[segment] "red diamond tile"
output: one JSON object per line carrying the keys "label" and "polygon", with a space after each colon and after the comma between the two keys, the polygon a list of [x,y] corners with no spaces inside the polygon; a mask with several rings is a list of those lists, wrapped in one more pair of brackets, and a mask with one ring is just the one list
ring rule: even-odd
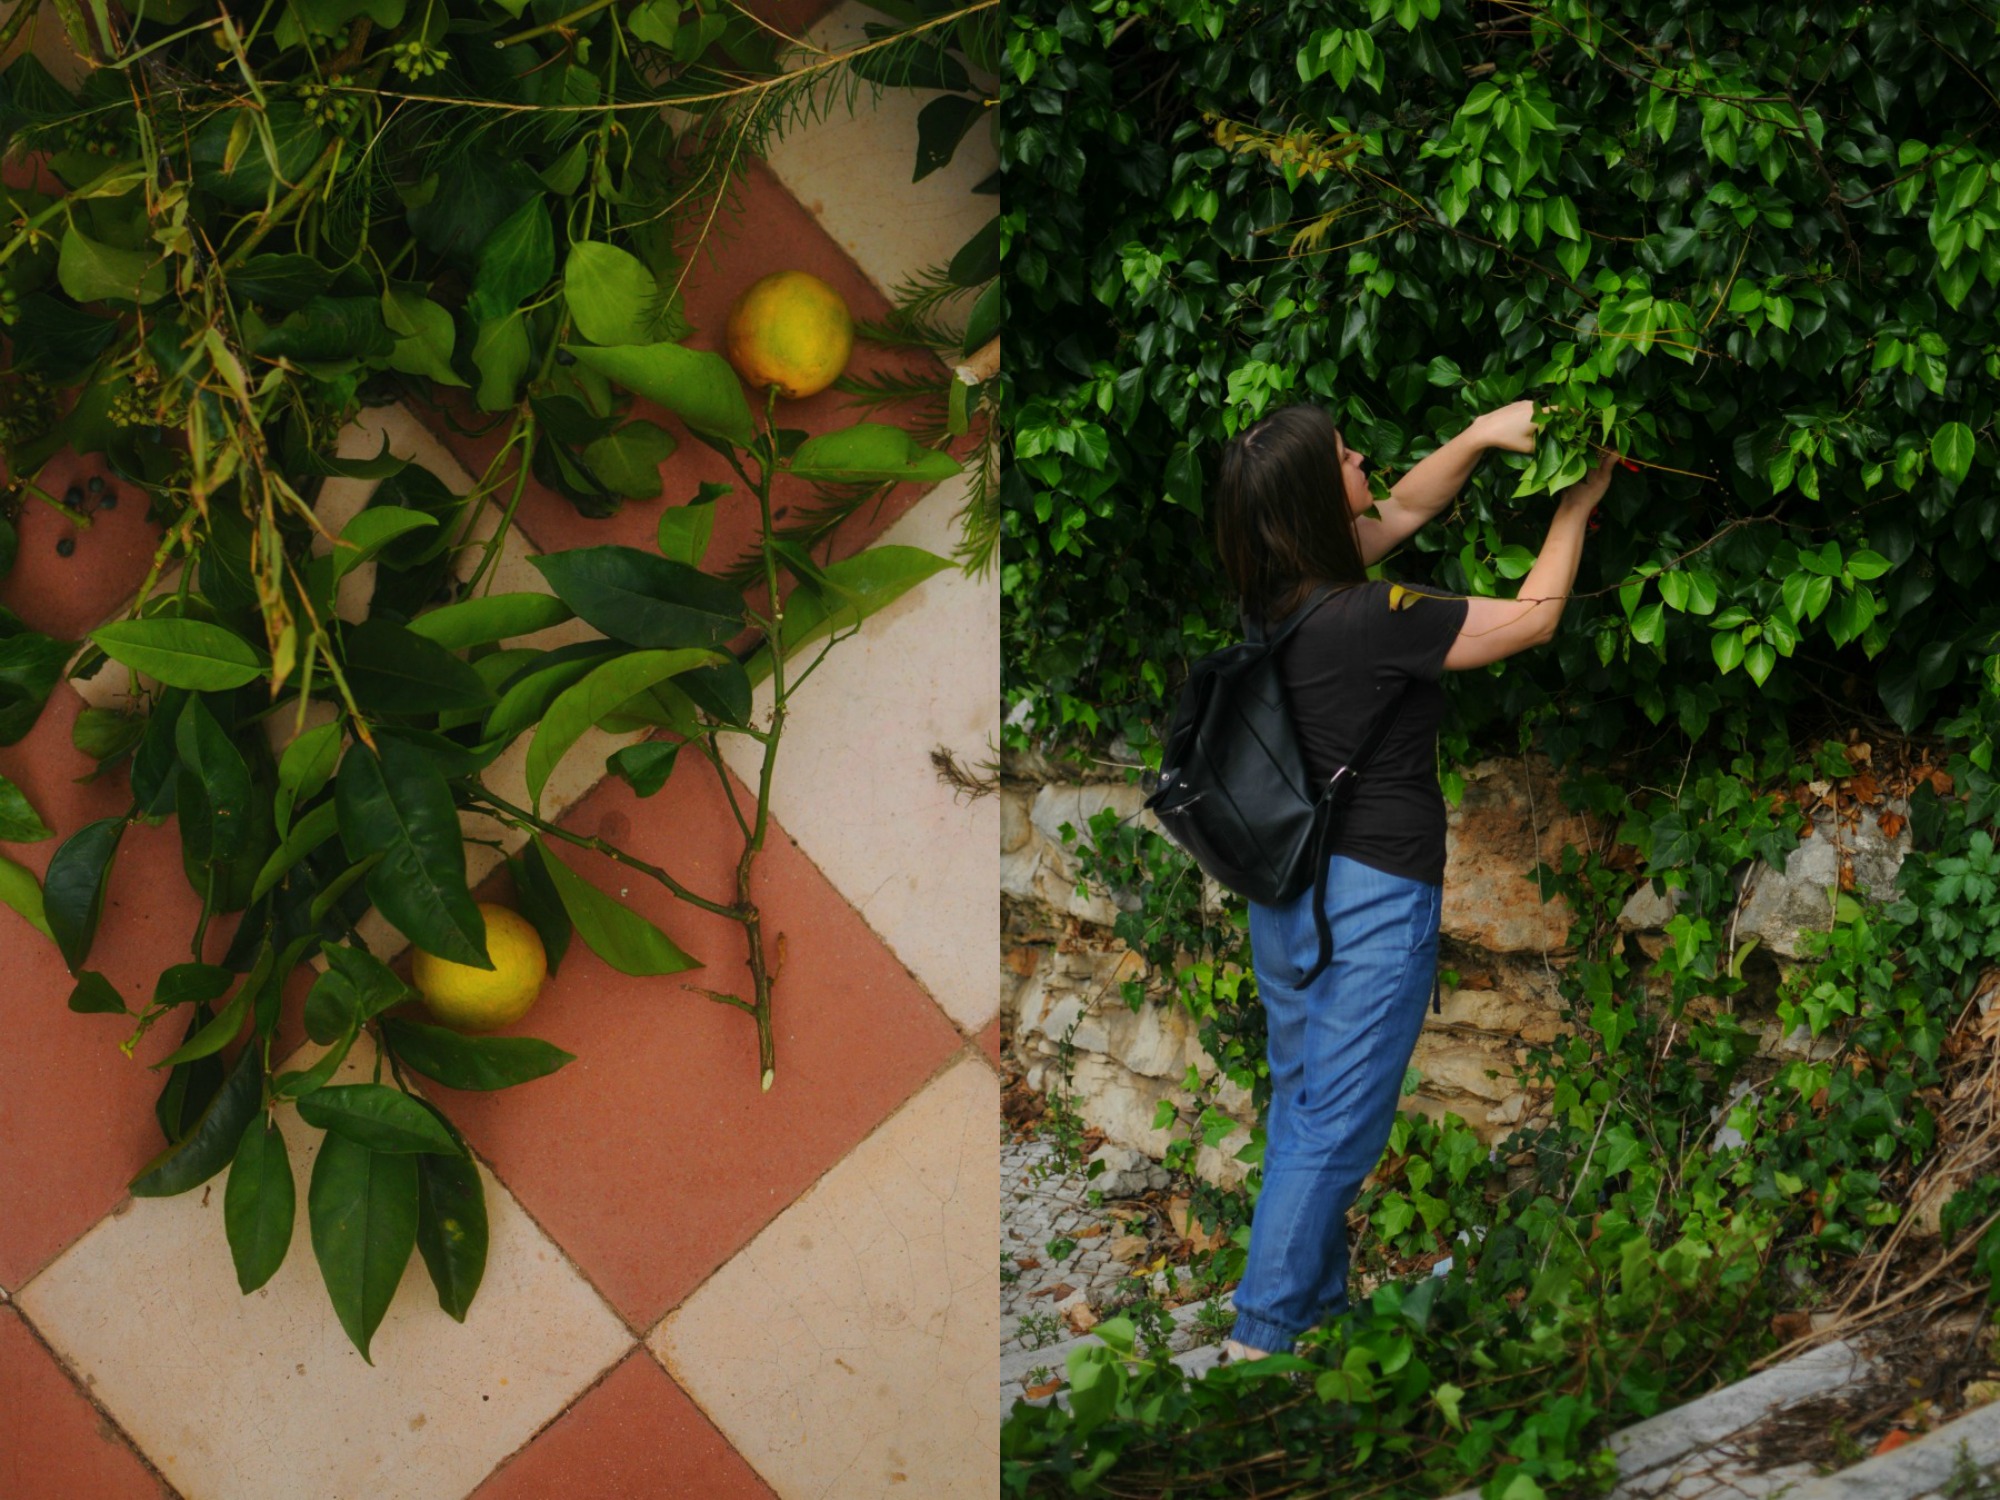
{"label": "red diamond tile", "polygon": [[[572,868],[613,893],[620,892],[707,967],[684,975],[634,979],[612,971],[578,941],[520,1030],[576,1053],[577,1061],[551,1077],[498,1094],[436,1094],[496,1172],[635,1329],[647,1328],[800,1194],[932,1074],[963,1041],[908,973],[774,822],[755,877],[768,942],[783,936],[787,958],[776,991],[776,1083],[760,1092],[754,1026],[743,1012],[690,993],[682,981],[747,996],[749,979],[740,927],[677,901],[654,883],[594,853],[559,845]],[[730,896],[739,837],[712,767],[690,756],[656,797],[642,802],[619,780],[601,784],[564,821],[579,833],[603,836],[715,900]]]}
{"label": "red diamond tile", "polygon": [[[745,287],[774,271],[800,269],[819,276],[841,293],[858,321],[880,321],[891,306],[762,163],[753,163],[738,181],[711,238],[688,272],[683,290],[685,313],[694,330],[689,346],[720,352],[729,305]],[[640,402],[633,413],[661,422],[683,438],[679,450],[665,466],[665,493],[660,501],[629,502],[610,519],[586,519],[565,498],[530,479],[519,514],[522,526],[541,551],[614,543],[651,548],[662,508],[689,500],[703,481],[735,484],[735,492],[720,503],[706,565],[720,569],[743,553],[756,541],[757,507],[722,457],[687,435],[676,419]],[[779,423],[817,434],[862,420],[897,421],[909,412],[895,407],[864,413],[847,394],[831,389],[801,401],[780,401]],[[904,484],[847,520],[838,534],[833,555],[843,557],[861,549],[903,515],[921,496],[919,488]],[[504,423],[480,439],[458,432],[437,413],[415,408],[471,473],[480,474],[504,440]],[[929,353],[857,343],[849,374],[922,371],[941,378],[943,373]],[[811,498],[809,485],[782,479],[773,494],[780,521],[787,509]],[[461,405],[459,419],[477,428],[494,420]]]}
{"label": "red diamond tile", "polygon": [[171,1493],[152,1475],[113,1426],[94,1407],[11,1307],[0,1308],[0,1494],[11,1500],[170,1500]]}
{"label": "red diamond tile", "polygon": [[[115,615],[143,582],[158,544],[160,530],[146,521],[147,496],[107,474],[108,493],[116,498],[114,509],[89,509],[90,526],[81,529],[48,505],[30,496],[23,501],[18,521],[20,549],[16,564],[0,583],[0,604],[18,614],[29,626],[62,639],[75,640]],[[65,452],[53,459],[40,474],[37,485],[60,498],[70,486],[83,485],[99,470]],[[74,549],[66,558],[57,549],[64,542],[74,542]]]}
{"label": "red diamond tile", "polygon": [[978,1046],[996,1070],[1001,1067],[1001,1044],[999,1020],[997,1016],[979,1033],[977,1040]]}
{"label": "red diamond tile", "polygon": [[772,1492],[645,1350],[633,1354],[490,1477],[474,1493],[471,1500],[772,1500]]}
{"label": "red diamond tile", "polygon": [[[116,1016],[74,1014],[65,1005],[73,983],[54,945],[8,909],[0,908],[0,1023],[5,1025],[9,1045],[0,1051],[0,1141],[7,1142],[7,1168],[0,1175],[0,1285],[17,1286],[124,1198],[124,1185],[164,1144],[151,1108],[164,1078],[146,1066],[179,1045],[181,1026],[156,1027],[129,1059],[118,1050],[127,1025]],[[146,996],[159,969],[186,956],[200,906],[183,874],[177,828],[171,822],[156,828],[133,826],[120,845],[90,966],[105,974],[131,1003]],[[72,748],[68,735],[81,700],[60,686],[32,733],[19,744],[0,750],[0,772],[16,782],[58,836],[36,844],[0,846],[9,856],[41,873],[62,838],[89,820],[124,811],[130,794],[122,776],[78,785],[95,764]],[[211,924],[211,955],[226,936],[226,925]]]}

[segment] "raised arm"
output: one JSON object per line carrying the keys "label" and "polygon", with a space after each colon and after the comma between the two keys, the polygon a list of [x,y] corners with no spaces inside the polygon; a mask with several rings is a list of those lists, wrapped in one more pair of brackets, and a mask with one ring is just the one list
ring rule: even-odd
{"label": "raised arm", "polygon": [[1465,670],[1482,667],[1552,639],[1574,582],[1590,515],[1607,489],[1618,454],[1607,452],[1584,479],[1562,492],[1544,544],[1513,600],[1468,598],[1466,620],[1443,660],[1445,670]]}
{"label": "raised arm", "polygon": [[1538,427],[1535,402],[1523,400],[1478,416],[1468,427],[1411,467],[1391,488],[1389,498],[1376,504],[1373,515],[1359,515],[1355,522],[1364,563],[1373,565],[1449,505],[1469,478],[1485,450],[1496,447],[1518,452],[1532,452]]}

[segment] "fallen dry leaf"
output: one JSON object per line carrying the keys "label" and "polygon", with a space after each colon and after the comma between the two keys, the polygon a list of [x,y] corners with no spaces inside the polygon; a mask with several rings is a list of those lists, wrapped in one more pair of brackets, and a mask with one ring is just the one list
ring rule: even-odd
{"label": "fallen dry leaf", "polygon": [[1940,796],[1950,795],[1954,787],[1953,779],[1947,772],[1934,768],[1929,773],[1927,778],[1936,794]]}
{"label": "fallen dry leaf", "polygon": [[1029,1399],[1040,1399],[1054,1394],[1060,1389],[1064,1383],[1062,1379],[1057,1377],[1041,1384],[1026,1387],[1024,1393]]}
{"label": "fallen dry leaf", "polygon": [[1884,837],[1892,840],[1896,838],[1907,824],[1907,818],[1892,811],[1884,811],[1878,815],[1878,825]]}
{"label": "fallen dry leaf", "polygon": [[1899,1428],[1890,1431],[1876,1446],[1872,1451],[1872,1456],[1878,1456],[1892,1451],[1913,1440],[1914,1434]]}
{"label": "fallen dry leaf", "polygon": [[1073,1285],[1063,1282],[1036,1292],[1032,1295],[1039,1297],[1048,1297],[1059,1300],[1072,1294],[1077,1290]]}
{"label": "fallen dry leaf", "polygon": [[1087,1304],[1080,1303],[1064,1312],[1065,1320],[1073,1331],[1078,1334],[1088,1333],[1100,1320],[1096,1312]]}
{"label": "fallen dry leaf", "polygon": [[1771,1320],[1772,1333],[1780,1339],[1788,1341],[1802,1336],[1811,1331],[1811,1313],[1803,1311],[1777,1313]]}
{"label": "fallen dry leaf", "polygon": [[1115,1260],[1122,1262],[1134,1261],[1145,1255],[1149,1247],[1149,1240],[1144,1235],[1126,1235],[1113,1240],[1108,1248],[1110,1256]]}

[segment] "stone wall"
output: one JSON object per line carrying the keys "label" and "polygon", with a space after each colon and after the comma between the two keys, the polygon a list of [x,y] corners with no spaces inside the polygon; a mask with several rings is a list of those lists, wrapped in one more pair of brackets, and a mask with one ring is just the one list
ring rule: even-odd
{"label": "stone wall", "polygon": [[[1150,1000],[1134,1012],[1121,997],[1124,981],[1142,979],[1156,998],[1166,986],[1109,931],[1122,906],[1137,907],[1136,894],[1078,888],[1075,865],[1059,831],[1065,823],[1086,836],[1091,817],[1105,807],[1154,827],[1140,788],[1116,780],[1069,781],[1039,758],[1010,756],[1003,765],[1002,850],[1003,948],[1002,1033],[1034,1088],[1061,1087],[1064,1038],[1072,1051],[1068,1085],[1084,1122],[1114,1142],[1159,1159],[1177,1132],[1153,1126],[1160,1100],[1171,1100],[1184,1124],[1199,1111],[1197,1092],[1184,1087],[1192,1070],[1207,1096],[1245,1127],[1197,1156],[1199,1174],[1233,1186],[1248,1169],[1234,1160],[1254,1116],[1247,1095],[1220,1078],[1184,1009]],[[1516,759],[1484,761],[1466,771],[1466,795],[1448,815],[1447,874],[1441,928],[1442,966],[1460,977],[1442,996],[1443,1015],[1429,1015],[1412,1060],[1423,1080],[1409,1106],[1433,1115],[1455,1113],[1491,1142],[1535,1117],[1541,1102],[1515,1076],[1530,1044],[1549,1042],[1560,1032],[1557,977],[1569,959],[1570,912],[1560,899],[1544,903],[1528,873],[1541,858],[1554,862],[1566,842],[1603,848],[1611,830],[1565,809],[1547,764]],[[1805,1037],[1781,1038],[1769,1011],[1781,963],[1798,955],[1800,931],[1831,924],[1833,890],[1846,874],[1858,887],[1886,892],[1910,840],[1906,827],[1887,839],[1870,810],[1848,826],[1823,813],[1782,871],[1756,863],[1739,870],[1735,942],[1759,938],[1761,980],[1738,1006],[1746,1027],[1767,1032],[1767,1051],[1810,1047]],[[1620,916],[1639,957],[1658,953],[1675,901],[1642,884]]]}

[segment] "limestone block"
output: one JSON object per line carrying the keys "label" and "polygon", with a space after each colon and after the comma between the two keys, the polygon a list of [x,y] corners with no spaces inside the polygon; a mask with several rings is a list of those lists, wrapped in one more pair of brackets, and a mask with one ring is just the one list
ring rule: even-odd
{"label": "limestone block", "polygon": [[1001,790],[1001,850],[1003,854],[1013,852],[1027,845],[1035,835],[1030,815],[1031,794],[1022,789],[1004,785]]}
{"label": "limestone block", "polygon": [[1531,776],[1517,760],[1488,760],[1469,768],[1461,806],[1448,810],[1447,863],[1441,928],[1444,935],[1464,945],[1502,953],[1566,951],[1572,914],[1560,897],[1545,903],[1529,873],[1540,860],[1555,864],[1565,843],[1588,843],[1590,831],[1585,819],[1562,806],[1556,781],[1542,762],[1536,762]]}
{"label": "limestone block", "polygon": [[1617,921],[1618,928],[1627,931],[1654,931],[1664,928],[1666,922],[1677,912],[1687,895],[1685,888],[1673,888],[1663,895],[1655,893],[1653,880],[1648,879],[1639,884],[1620,911]]}
{"label": "limestone block", "polygon": [[[1816,815],[1814,830],[1788,856],[1782,872],[1761,863],[1755,867],[1748,894],[1737,919],[1737,938],[1756,936],[1771,950],[1787,957],[1802,957],[1800,933],[1809,930],[1827,931],[1833,923],[1833,894],[1839,887],[1842,852],[1849,856],[1856,886],[1884,900],[1893,893],[1897,872],[1912,843],[1906,822],[1893,840],[1882,833],[1875,808],[1864,808],[1854,829],[1841,828],[1829,812]],[[1887,809],[1906,816],[1908,804],[1902,799],[1889,799]]]}
{"label": "limestone block", "polygon": [[1538,1045],[1552,1041],[1563,1029],[1556,1006],[1537,996],[1523,996],[1490,989],[1445,990],[1442,997],[1442,1014],[1434,1019],[1435,1024],[1468,1028]]}
{"label": "limestone block", "polygon": [[1481,1038],[1448,1035],[1432,1032],[1420,1036],[1411,1061],[1422,1073],[1427,1093],[1452,1090],[1497,1104],[1517,1091],[1514,1061],[1510,1050],[1504,1045]]}
{"label": "limestone block", "polygon": [[1164,1189],[1171,1181],[1170,1175],[1164,1168],[1135,1149],[1108,1142],[1090,1157],[1091,1164],[1102,1162],[1105,1170],[1090,1178],[1090,1185],[1107,1199],[1130,1198],[1150,1190]]}

